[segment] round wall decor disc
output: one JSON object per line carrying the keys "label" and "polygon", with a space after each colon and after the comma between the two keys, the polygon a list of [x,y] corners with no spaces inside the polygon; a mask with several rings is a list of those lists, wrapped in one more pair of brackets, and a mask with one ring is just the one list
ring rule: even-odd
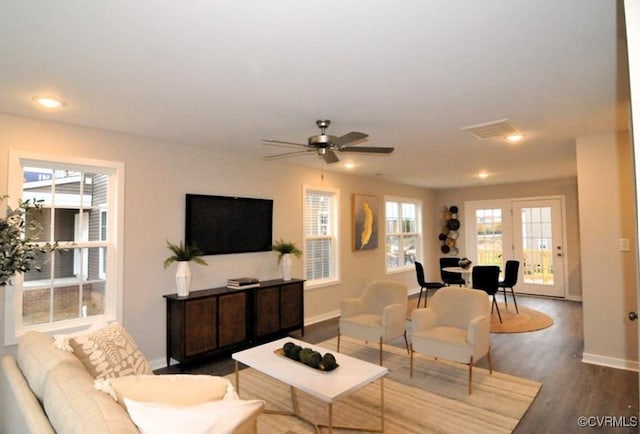
{"label": "round wall decor disc", "polygon": [[460,223],[458,219],[452,219],[448,221],[447,226],[450,230],[458,230],[460,226]]}

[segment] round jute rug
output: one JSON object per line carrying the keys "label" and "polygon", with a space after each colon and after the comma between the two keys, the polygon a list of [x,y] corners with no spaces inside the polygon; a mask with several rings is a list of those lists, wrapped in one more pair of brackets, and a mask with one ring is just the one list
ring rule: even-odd
{"label": "round jute rug", "polygon": [[516,333],[536,331],[550,327],[553,323],[553,319],[547,315],[543,313],[525,306],[518,306],[520,312],[517,314],[514,306],[511,302],[507,309],[503,303],[498,303],[503,322],[500,323],[497,313],[494,308],[491,323],[491,333]]}

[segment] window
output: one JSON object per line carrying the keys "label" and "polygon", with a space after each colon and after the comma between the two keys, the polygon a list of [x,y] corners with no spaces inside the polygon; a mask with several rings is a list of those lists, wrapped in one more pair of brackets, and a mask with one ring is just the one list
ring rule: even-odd
{"label": "window", "polygon": [[502,267],[503,249],[503,217],[501,208],[478,208],[475,212],[477,247],[477,264],[496,265]]}
{"label": "window", "polygon": [[337,190],[322,188],[313,188],[304,186],[303,190],[304,200],[304,255],[305,277],[307,281],[307,287],[333,283],[339,280],[338,265],[338,226],[337,222],[339,193]]}
{"label": "window", "polygon": [[421,221],[420,216],[421,202],[409,199],[389,198],[385,198],[386,234],[385,240],[386,248],[386,267],[387,271],[401,270],[414,267],[416,257],[420,255],[421,243]]}
{"label": "window", "polygon": [[5,343],[13,343],[16,337],[29,330],[62,331],[100,319],[122,319],[119,311],[122,283],[122,231],[124,166],[120,163],[75,159],[69,159],[11,152],[9,166],[9,199],[21,198],[41,200],[43,210],[31,212],[25,218],[37,220],[42,229],[38,237],[39,242],[58,241],[60,248],[54,253],[38,258],[41,271],[33,270],[23,275],[14,276],[13,285],[5,294]]}

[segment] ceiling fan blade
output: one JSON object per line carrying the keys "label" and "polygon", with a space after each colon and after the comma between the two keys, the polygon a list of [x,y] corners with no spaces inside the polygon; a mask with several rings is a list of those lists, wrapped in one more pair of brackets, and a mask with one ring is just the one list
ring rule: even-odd
{"label": "ceiling fan blade", "polygon": [[268,161],[273,160],[280,159],[297,156],[316,151],[312,149],[308,149],[308,150],[297,151],[284,153],[280,154],[271,155],[263,157],[263,159]]}
{"label": "ceiling fan blade", "polygon": [[299,150],[304,147],[305,148],[310,148],[306,145],[296,145],[292,144],[272,143],[263,143],[263,145],[288,149],[295,149]]}
{"label": "ceiling fan blade", "polygon": [[324,160],[327,164],[330,164],[335,163],[339,161],[339,159],[335,153],[331,150],[327,149],[325,153],[321,154]]}
{"label": "ceiling fan blade", "polygon": [[354,152],[369,153],[373,153],[388,154],[393,152],[395,148],[393,147],[343,147],[338,150],[344,152]]}
{"label": "ceiling fan blade", "polygon": [[270,139],[262,139],[263,143],[263,144],[268,145],[274,146],[293,147],[308,147],[308,145],[306,144],[297,143],[293,142],[282,141]]}
{"label": "ceiling fan blade", "polygon": [[368,135],[363,133],[357,132],[350,132],[333,140],[333,144],[336,146],[341,147],[357,141],[362,140],[368,137]]}

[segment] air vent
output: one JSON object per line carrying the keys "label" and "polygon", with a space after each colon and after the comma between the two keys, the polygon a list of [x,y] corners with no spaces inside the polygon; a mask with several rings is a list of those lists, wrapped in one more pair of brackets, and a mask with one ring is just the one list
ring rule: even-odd
{"label": "air vent", "polygon": [[509,119],[501,119],[503,120],[494,121],[486,123],[469,126],[461,128],[462,130],[470,133],[478,139],[483,140],[488,138],[499,137],[503,138],[521,132],[516,128],[515,128]]}

